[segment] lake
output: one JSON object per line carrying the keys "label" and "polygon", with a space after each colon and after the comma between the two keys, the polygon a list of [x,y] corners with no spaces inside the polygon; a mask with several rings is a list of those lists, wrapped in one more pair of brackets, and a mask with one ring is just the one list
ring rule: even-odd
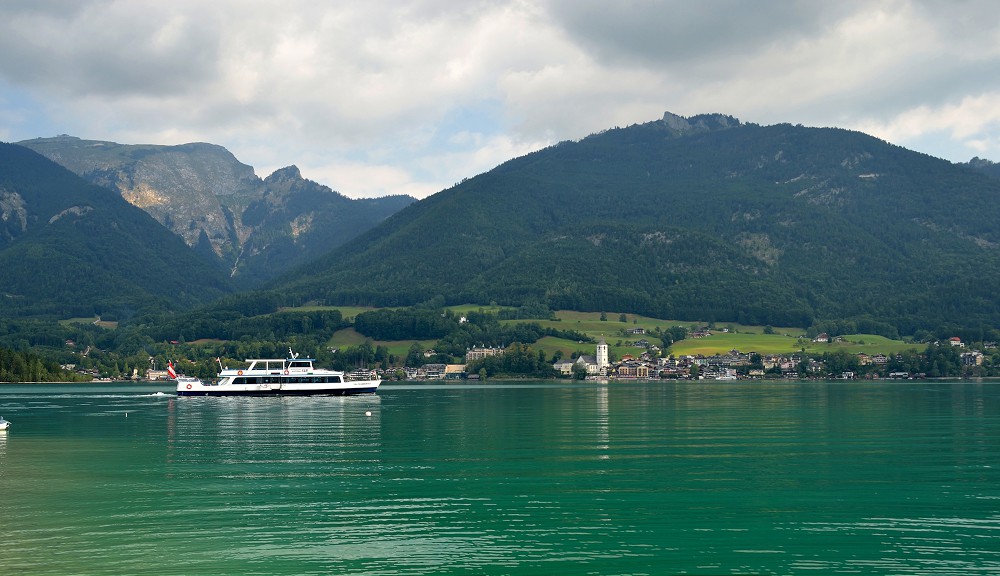
{"label": "lake", "polygon": [[471,385],[384,384],[376,396],[293,398],[176,398],[168,385],[0,385],[0,413],[14,424],[0,436],[0,564],[4,572],[30,574],[309,574],[374,575],[473,574],[497,575],[786,574],[960,575],[1000,573],[1000,383],[953,382],[795,383],[698,382],[600,385],[540,382]]}

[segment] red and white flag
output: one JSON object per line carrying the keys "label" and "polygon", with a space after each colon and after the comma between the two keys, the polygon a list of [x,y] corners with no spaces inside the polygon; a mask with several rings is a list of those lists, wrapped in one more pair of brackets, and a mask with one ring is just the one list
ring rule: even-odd
{"label": "red and white flag", "polygon": [[172,363],[172,361],[168,361],[168,368],[167,372],[169,377],[172,379],[176,379],[177,375],[177,374]]}

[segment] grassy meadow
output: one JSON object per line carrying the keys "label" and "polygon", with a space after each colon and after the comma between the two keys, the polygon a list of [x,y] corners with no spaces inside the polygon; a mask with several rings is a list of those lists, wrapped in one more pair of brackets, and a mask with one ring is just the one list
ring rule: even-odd
{"label": "grassy meadow", "polygon": [[299,312],[322,311],[339,310],[343,318],[348,319],[352,319],[360,313],[367,311],[375,310],[377,308],[371,307],[349,306],[302,306],[298,307],[284,307],[279,309],[279,312]]}
{"label": "grassy meadow", "polygon": [[[765,334],[763,326],[749,326],[732,323],[716,323],[709,337],[690,338],[676,343],[665,352],[675,356],[724,354],[734,350],[767,354],[790,354],[803,351],[813,354],[843,350],[849,353],[886,354],[922,347],[921,345],[864,334],[844,336],[840,342],[814,343],[803,335],[805,331],[799,328],[775,327],[772,334]],[[598,341],[603,335],[613,358],[621,358],[626,355],[638,356],[645,350],[634,344],[644,339],[659,347],[661,341],[650,333],[657,328],[664,330],[673,326],[683,326],[690,331],[701,323],[659,319],[626,313],[623,322],[621,313],[605,313],[606,320],[601,321],[599,312],[557,311],[554,320],[504,320],[508,323],[537,322],[543,327],[580,332]],[[532,345],[534,349],[543,351],[549,359],[558,351],[568,359],[574,352],[593,355],[596,344],[547,336]],[[413,343],[417,341],[425,350],[435,347],[436,340],[372,341],[373,346],[384,345],[397,357],[404,357]],[[364,336],[349,328],[337,332],[329,342],[329,346],[339,348],[358,345],[366,341]],[[474,305],[462,305],[447,308],[458,315],[473,311],[496,312],[503,308]],[[340,309],[346,318],[371,308],[349,307],[327,307]],[[642,327],[648,332],[644,335],[629,335],[624,331]]]}
{"label": "grassy meadow", "polygon": [[[775,327],[772,334],[764,334],[764,326],[747,326],[734,323],[718,323],[708,337],[687,339],[674,344],[665,352],[675,356],[724,354],[734,350],[767,354],[788,354],[804,351],[813,354],[843,350],[849,353],[888,354],[923,346],[878,336],[862,334],[844,336],[840,342],[815,343],[804,336],[805,331],[799,328]],[[690,331],[701,323],[659,319],[627,314],[623,323],[620,313],[605,313],[606,320],[600,320],[601,313],[591,312],[559,311],[555,313],[557,320],[538,321],[542,326],[579,331],[597,340],[603,335],[614,358],[620,358],[626,354],[637,355],[643,350],[635,346],[635,342],[645,339],[658,346],[662,343],[650,334],[655,328],[666,329],[672,326],[684,326]],[[558,349],[567,357],[573,352],[594,354],[594,344],[547,337],[534,344],[535,349],[543,349],[549,358]],[[643,327],[647,331],[647,335],[625,335],[624,330]]]}
{"label": "grassy meadow", "polygon": [[[603,336],[609,347],[612,357],[620,358],[626,355],[638,356],[644,349],[634,344],[644,339],[660,347],[661,341],[650,333],[657,328],[664,330],[674,326],[682,326],[690,330],[697,327],[700,323],[658,319],[626,313],[622,322],[622,313],[605,313],[606,320],[601,320],[601,313],[596,312],[557,311],[555,320],[538,321],[542,326],[581,332],[598,341]],[[802,329],[784,328],[774,329],[780,334],[790,334],[787,336],[763,335],[763,327],[741,325],[733,323],[728,323],[716,327],[730,329],[730,336],[736,330],[745,341],[756,344],[756,339],[766,336],[779,338],[782,344],[797,341],[794,337],[803,334]],[[547,356],[551,356],[556,350],[561,350],[566,358],[573,352],[594,354],[594,344],[547,337],[534,346],[545,351]],[[636,328],[645,328],[647,335],[627,335],[625,331]],[[673,354],[688,354],[688,352],[676,352],[673,348],[667,351]],[[719,351],[726,352],[734,348],[730,347]]]}
{"label": "grassy meadow", "polygon": [[77,317],[60,320],[59,324],[65,325],[74,324],[91,324],[108,329],[114,329],[118,327],[118,321],[103,321],[98,315],[93,317]]}
{"label": "grassy meadow", "polygon": [[723,354],[735,349],[744,352],[756,352],[762,354],[790,354],[803,351],[810,354],[820,354],[842,350],[852,354],[864,353],[869,354],[883,353],[888,354],[899,352],[908,349],[923,348],[922,345],[892,340],[880,336],[863,334],[844,336],[841,342],[816,343],[807,338],[799,338],[775,334],[725,333],[714,333],[706,338],[688,339],[675,343],[670,349],[670,353],[676,356],[687,355],[706,355]]}
{"label": "grassy meadow", "polygon": [[[431,349],[435,346],[436,340],[412,340],[386,341],[372,340],[372,346],[386,346],[389,352],[399,358],[405,358],[411,346],[415,343],[419,343],[424,350]],[[367,338],[352,328],[348,328],[336,332],[327,344],[329,347],[338,348],[344,348],[353,346],[357,346],[365,342]]]}

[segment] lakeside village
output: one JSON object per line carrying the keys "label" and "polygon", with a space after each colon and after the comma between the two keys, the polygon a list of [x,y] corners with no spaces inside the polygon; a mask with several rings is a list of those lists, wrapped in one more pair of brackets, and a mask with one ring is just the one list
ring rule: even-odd
{"label": "lakeside village", "polygon": [[[551,364],[552,376],[582,380],[613,381],[667,380],[810,379],[915,379],[938,376],[973,375],[984,363],[985,355],[981,351],[971,350],[957,337],[930,345],[939,349],[946,361],[960,366],[962,371],[936,374],[917,370],[915,359],[928,360],[921,354],[905,353],[889,355],[836,353],[826,361],[803,354],[762,354],[733,350],[726,354],[702,356],[661,357],[659,348],[642,338],[633,345],[642,350],[635,355],[627,354],[615,362],[610,359],[609,346],[602,335],[595,347],[594,355],[583,354],[567,359],[559,359]],[[466,351],[465,364],[428,363],[415,367],[396,367],[354,370],[346,376],[350,379],[415,380],[478,381],[488,376],[484,364],[491,360],[500,361],[512,348],[496,347],[475,347]],[[145,380],[165,380],[170,378],[166,371],[147,370]],[[822,333],[812,340],[816,343],[828,343],[837,339]],[[696,338],[710,337],[712,333],[706,330],[689,335]],[[628,329],[629,335],[641,335],[645,333],[643,328]],[[433,349],[422,353],[427,360],[438,356]],[[133,379],[142,379],[138,373],[133,372]],[[987,348],[996,348],[996,344],[988,343]]]}
{"label": "lakeside village", "polygon": [[[596,345],[594,356],[582,355],[553,363],[552,368],[559,376],[593,380],[644,380],[689,379],[724,380],[777,378],[792,379],[814,378],[857,379],[889,378],[894,379],[927,378],[928,373],[901,369],[908,364],[902,354],[888,356],[884,354],[845,354],[835,362],[827,362],[801,354],[762,354],[732,350],[728,353],[708,356],[659,357],[659,348],[644,340],[638,340],[635,345],[646,350],[635,356],[627,354],[615,362],[609,361],[609,348],[603,336]],[[955,351],[964,372],[983,365],[985,356],[981,351],[967,350],[960,338],[955,337],[946,342],[937,344]],[[433,377],[447,379],[463,378],[476,379],[478,375],[466,373],[466,365],[435,365],[432,373],[413,372],[412,379],[429,378]],[[470,363],[488,356],[505,354],[503,348],[474,348],[467,352],[466,361]],[[828,343],[834,340],[826,334],[821,334],[812,340],[817,343]],[[694,332],[693,337],[709,337],[711,332]],[[641,327],[627,331],[633,335],[645,333]]]}

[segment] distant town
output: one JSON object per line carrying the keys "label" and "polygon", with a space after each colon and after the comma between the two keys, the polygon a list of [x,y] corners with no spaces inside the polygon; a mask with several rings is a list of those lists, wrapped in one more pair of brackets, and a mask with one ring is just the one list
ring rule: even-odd
{"label": "distant town", "polygon": [[[942,355],[961,366],[961,373],[934,374],[920,368],[929,360],[922,354],[898,354],[834,353],[826,360],[805,354],[762,354],[732,350],[726,354],[704,355],[660,356],[660,349],[643,338],[632,344],[641,351],[612,360],[608,345],[603,336],[595,346],[593,355],[579,354],[567,359],[560,359],[552,363],[552,377],[596,381],[652,381],[656,380],[831,379],[857,380],[866,379],[916,379],[940,376],[975,375],[975,368],[984,366],[984,351],[968,349],[959,337],[954,337],[946,341],[930,343],[929,347],[940,349]],[[503,356],[508,350],[503,347],[474,347],[466,351],[465,364],[429,363],[415,367],[396,367],[353,370],[347,377],[354,379],[410,380],[479,381],[486,378],[485,374],[473,369],[481,359]],[[165,380],[169,377],[164,370],[147,370],[145,375],[147,380]],[[816,343],[835,342],[838,338],[820,334],[811,340]],[[689,333],[691,338],[709,338],[713,333],[707,329]],[[644,328],[632,328],[627,331],[629,335],[644,335]],[[427,350],[422,354],[428,359],[438,356],[434,350]],[[996,342],[982,345],[987,349],[997,348]],[[132,378],[141,379],[137,371]]]}

